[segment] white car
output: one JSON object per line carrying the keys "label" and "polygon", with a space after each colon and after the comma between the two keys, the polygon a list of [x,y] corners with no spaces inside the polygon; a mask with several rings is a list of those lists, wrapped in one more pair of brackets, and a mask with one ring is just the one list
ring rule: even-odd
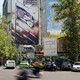
{"label": "white car", "polygon": [[15,68],[16,67],[16,63],[15,60],[7,60],[5,64],[5,67],[8,68]]}
{"label": "white car", "polygon": [[80,62],[75,62],[73,65],[72,70],[75,71],[80,71]]}

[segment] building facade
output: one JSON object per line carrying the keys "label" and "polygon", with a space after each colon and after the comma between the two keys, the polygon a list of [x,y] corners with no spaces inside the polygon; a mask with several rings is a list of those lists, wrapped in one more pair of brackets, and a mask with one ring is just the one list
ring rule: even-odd
{"label": "building facade", "polygon": [[4,0],[3,7],[3,16],[6,16],[7,18],[7,20],[8,24],[10,30],[11,27],[11,20],[12,8],[12,0]]}

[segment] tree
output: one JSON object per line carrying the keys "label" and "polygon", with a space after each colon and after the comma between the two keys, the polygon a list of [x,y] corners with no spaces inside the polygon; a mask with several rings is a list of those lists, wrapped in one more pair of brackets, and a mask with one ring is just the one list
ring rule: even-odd
{"label": "tree", "polygon": [[39,51],[43,49],[43,46],[41,45],[33,45],[35,48],[35,52],[37,53],[41,52]]}
{"label": "tree", "polygon": [[[0,57],[5,57],[3,56],[9,57],[13,57],[11,56],[15,55],[16,51],[17,52],[15,44],[14,45],[12,44],[13,40],[12,38],[11,31],[8,31],[8,28],[6,16],[5,18],[3,15],[2,19],[2,23],[0,25],[0,35],[1,33],[0,38]],[[10,34],[7,34],[8,33]]]}
{"label": "tree", "polygon": [[66,54],[70,59],[75,60],[75,58],[79,55],[80,49],[80,5],[79,0],[59,0],[59,4],[54,4],[53,3],[52,8],[54,8],[55,12],[55,21],[57,21],[62,20],[63,22],[63,30],[61,31],[65,32],[66,36],[65,35],[65,39],[63,43],[64,47],[64,51],[68,53]]}

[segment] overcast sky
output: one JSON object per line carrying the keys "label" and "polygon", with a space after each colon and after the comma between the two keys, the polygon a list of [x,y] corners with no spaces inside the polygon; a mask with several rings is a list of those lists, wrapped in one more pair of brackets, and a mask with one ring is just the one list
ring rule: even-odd
{"label": "overcast sky", "polygon": [[2,5],[4,0],[0,0],[0,14],[2,14]]}

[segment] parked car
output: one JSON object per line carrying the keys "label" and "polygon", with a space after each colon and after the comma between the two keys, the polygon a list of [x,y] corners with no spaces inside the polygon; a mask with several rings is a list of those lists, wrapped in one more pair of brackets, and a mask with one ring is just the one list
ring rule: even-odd
{"label": "parked car", "polygon": [[61,66],[61,70],[71,70],[72,66],[71,62],[69,61],[64,61]]}
{"label": "parked car", "polygon": [[76,62],[73,64],[72,71],[80,71],[80,62]]}
{"label": "parked car", "polygon": [[7,60],[5,64],[5,67],[8,68],[15,68],[16,67],[16,63],[15,60]]}
{"label": "parked car", "polygon": [[27,61],[22,61],[21,63],[20,61],[19,68],[28,68],[32,67],[30,63]]}

